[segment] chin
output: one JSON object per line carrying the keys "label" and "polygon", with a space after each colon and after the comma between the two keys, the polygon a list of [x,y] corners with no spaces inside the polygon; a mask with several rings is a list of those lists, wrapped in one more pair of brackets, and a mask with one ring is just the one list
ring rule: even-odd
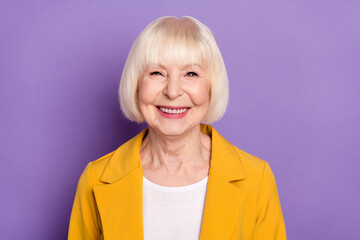
{"label": "chin", "polygon": [[156,128],[155,127],[156,131],[160,132],[164,135],[169,136],[179,136],[194,128],[195,126],[200,125],[200,123],[192,125],[188,125],[183,123],[177,123],[169,124],[171,123],[167,123],[165,124],[161,124],[160,127]]}

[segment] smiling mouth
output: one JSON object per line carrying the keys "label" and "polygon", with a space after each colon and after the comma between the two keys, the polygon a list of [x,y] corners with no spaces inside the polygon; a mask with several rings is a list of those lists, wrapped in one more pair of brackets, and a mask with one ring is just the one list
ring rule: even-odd
{"label": "smiling mouth", "polygon": [[157,106],[157,107],[161,112],[169,114],[181,114],[185,112],[189,109],[191,108],[189,107],[179,107]]}

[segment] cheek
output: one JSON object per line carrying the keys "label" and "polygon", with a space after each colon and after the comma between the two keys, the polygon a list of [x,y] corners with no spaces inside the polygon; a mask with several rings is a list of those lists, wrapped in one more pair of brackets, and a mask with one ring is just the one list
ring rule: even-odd
{"label": "cheek", "polygon": [[139,101],[140,105],[143,104],[151,104],[154,100],[156,95],[157,89],[155,84],[151,84],[150,81],[143,80],[139,88]]}
{"label": "cheek", "polygon": [[188,89],[189,95],[190,95],[192,100],[195,105],[203,105],[209,103],[209,86],[206,84],[199,84],[197,85],[192,87]]}

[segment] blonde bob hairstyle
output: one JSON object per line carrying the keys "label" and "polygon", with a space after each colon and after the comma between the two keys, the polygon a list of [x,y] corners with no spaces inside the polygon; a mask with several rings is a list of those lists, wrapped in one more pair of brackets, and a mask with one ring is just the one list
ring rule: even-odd
{"label": "blonde bob hairstyle", "polygon": [[210,78],[210,99],[208,111],[202,122],[212,123],[220,119],[226,111],[229,93],[228,80],[227,74],[224,62],[221,54],[211,30],[198,20],[192,17],[186,16],[181,18],[173,17],[162,17],[155,20],[148,25],[140,34],[135,41],[131,48],[122,73],[119,89],[119,98],[122,111],[129,120],[139,122],[145,121],[139,109],[138,98],[138,91],[139,81],[149,66],[178,64],[182,65],[193,64],[199,64],[207,70]]}

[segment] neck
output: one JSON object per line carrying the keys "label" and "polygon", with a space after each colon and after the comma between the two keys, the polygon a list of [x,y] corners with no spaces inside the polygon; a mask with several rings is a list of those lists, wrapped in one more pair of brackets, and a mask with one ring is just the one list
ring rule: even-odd
{"label": "neck", "polygon": [[165,169],[169,172],[178,171],[182,169],[187,169],[194,168],[208,164],[207,162],[210,158],[211,139],[200,130],[200,125],[199,125],[178,136],[168,136],[161,133],[150,127],[147,135],[142,144],[140,152],[141,152],[142,164],[146,166],[146,167],[159,169],[160,168]]}

